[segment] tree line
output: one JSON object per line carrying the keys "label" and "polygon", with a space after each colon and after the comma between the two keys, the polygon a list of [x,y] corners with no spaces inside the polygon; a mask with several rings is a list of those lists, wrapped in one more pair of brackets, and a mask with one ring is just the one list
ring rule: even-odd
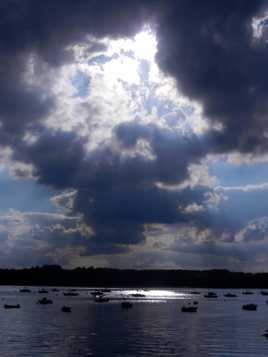
{"label": "tree line", "polygon": [[108,268],[80,267],[73,269],[64,269],[60,266],[56,265],[47,265],[49,266],[27,268],[23,269],[0,269],[0,285],[29,285],[68,286],[97,287],[184,287],[215,288],[268,288],[268,273],[255,273],[233,272],[226,270],[215,269],[199,271],[200,270],[150,270],[114,269]]}

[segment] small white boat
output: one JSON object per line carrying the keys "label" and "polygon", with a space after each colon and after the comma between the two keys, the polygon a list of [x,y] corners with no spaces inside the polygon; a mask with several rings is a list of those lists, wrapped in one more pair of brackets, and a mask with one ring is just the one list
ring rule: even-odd
{"label": "small white boat", "polygon": [[97,295],[96,297],[95,295],[94,301],[100,303],[109,302],[109,298],[105,296],[101,295]]}

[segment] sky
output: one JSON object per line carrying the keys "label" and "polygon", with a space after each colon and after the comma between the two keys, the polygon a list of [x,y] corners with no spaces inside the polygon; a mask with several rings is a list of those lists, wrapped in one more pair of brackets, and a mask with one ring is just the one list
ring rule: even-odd
{"label": "sky", "polygon": [[268,0],[225,0],[219,1],[167,0],[56,0],[4,0],[0,5],[0,266],[17,268],[48,264],[59,264],[67,268],[82,266],[146,269],[200,269],[223,268],[235,271],[268,271]]}

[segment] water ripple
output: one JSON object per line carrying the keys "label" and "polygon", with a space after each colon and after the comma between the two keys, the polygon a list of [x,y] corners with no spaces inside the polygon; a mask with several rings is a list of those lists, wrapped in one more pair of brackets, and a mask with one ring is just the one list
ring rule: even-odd
{"label": "water ripple", "polygon": [[[50,356],[67,357],[80,357],[84,356],[105,357],[134,357],[138,356],[150,357],[154,356],[169,357],[173,356],[190,357],[198,356],[203,357],[233,357],[257,357],[268,356],[268,339],[262,336],[268,326],[266,317],[268,310],[265,298],[256,291],[253,296],[243,296],[240,291],[236,291],[238,297],[231,301],[223,297],[224,291],[217,290],[218,299],[209,300],[204,298],[205,291],[200,290],[200,295],[190,294],[189,290],[184,289],[156,290],[136,290],[118,289],[108,294],[111,299],[109,303],[99,304],[94,302],[89,289],[78,289],[80,295],[76,297],[65,297],[62,293],[54,294],[50,291],[48,295],[55,302],[51,305],[42,306],[35,303],[39,297],[36,289],[32,288],[32,293],[27,296],[19,293],[19,289],[15,287],[0,287],[0,299],[4,303],[21,303],[21,309],[15,310],[5,310],[0,305],[0,350],[1,356],[15,357],[46,357]],[[199,303],[199,311],[195,314],[181,314],[181,306],[197,299]],[[256,302],[259,309],[255,312],[248,312],[241,309],[243,303]],[[128,310],[121,310],[121,299],[131,299],[134,304],[133,308]],[[62,313],[60,308],[64,305],[72,305],[72,314]],[[141,296],[132,296],[137,293]]]}

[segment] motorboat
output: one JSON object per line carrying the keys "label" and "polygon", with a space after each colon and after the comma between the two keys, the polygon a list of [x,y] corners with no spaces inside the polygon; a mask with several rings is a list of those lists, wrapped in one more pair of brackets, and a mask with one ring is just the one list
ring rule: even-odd
{"label": "motorboat", "polygon": [[261,336],[263,336],[267,338],[268,338],[268,330],[266,330],[264,334]]}
{"label": "motorboat", "polygon": [[256,311],[257,309],[257,305],[255,304],[250,303],[252,304],[246,304],[242,306],[243,311],[244,310],[251,311]]}
{"label": "motorboat", "polygon": [[16,309],[20,308],[20,304],[5,304],[4,307],[6,309]]}
{"label": "motorboat", "polygon": [[237,295],[232,293],[226,293],[228,294],[224,294],[224,297],[230,298],[234,298],[238,296]]}
{"label": "motorboat", "polygon": [[131,294],[132,297],[146,297],[146,295],[144,294],[138,293],[134,293],[136,294]]}
{"label": "motorboat", "polygon": [[197,312],[198,307],[196,306],[182,306],[181,311],[182,312],[188,312],[192,313]]}
{"label": "motorboat", "polygon": [[48,299],[45,297],[43,298],[39,300],[38,299],[38,304],[45,305],[49,304],[53,304],[53,301],[50,299]]}
{"label": "motorboat", "polygon": [[105,296],[101,295],[97,295],[96,297],[95,295],[94,301],[100,303],[109,302],[109,298]]}
{"label": "motorboat", "polygon": [[216,293],[214,292],[209,292],[203,296],[206,298],[217,298],[218,297]]}
{"label": "motorboat", "polygon": [[60,290],[56,288],[52,288],[51,291],[54,292],[59,292]]}
{"label": "motorboat", "polygon": [[133,303],[129,302],[130,301],[126,301],[121,303],[121,307],[124,309],[128,309],[133,307]]}
{"label": "motorboat", "polygon": [[104,288],[100,290],[102,293],[110,293],[111,291],[112,290],[108,288]]}
{"label": "motorboat", "polygon": [[41,294],[47,294],[48,292],[49,291],[45,289],[42,289],[38,290],[38,293]]}
{"label": "motorboat", "polygon": [[61,309],[62,312],[65,312],[70,313],[72,308],[69,306],[63,306]]}
{"label": "motorboat", "polygon": [[18,291],[21,293],[31,293],[31,290],[28,288],[22,288]]}
{"label": "motorboat", "polygon": [[99,296],[104,294],[105,293],[101,290],[96,290],[89,293],[93,296]]}
{"label": "motorboat", "polygon": [[71,291],[67,291],[69,292],[64,292],[63,295],[66,296],[79,296],[79,293],[77,292]]}

